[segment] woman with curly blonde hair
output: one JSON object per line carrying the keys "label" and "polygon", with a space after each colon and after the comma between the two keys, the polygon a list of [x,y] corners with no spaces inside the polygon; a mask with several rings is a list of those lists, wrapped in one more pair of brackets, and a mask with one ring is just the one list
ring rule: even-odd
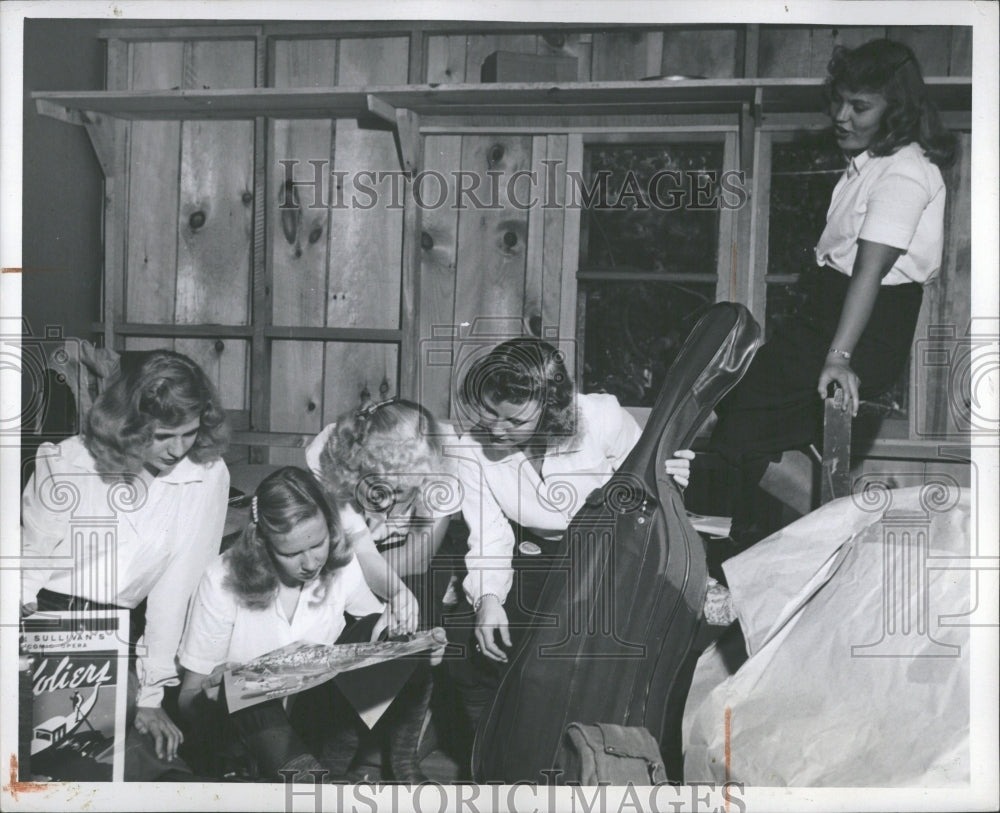
{"label": "woman with curly blonde hair", "polygon": [[[453,432],[419,404],[395,397],[340,416],[335,423],[328,425],[306,450],[307,463],[340,507],[341,521],[367,580],[378,594],[388,595],[391,608],[390,632],[408,632],[433,625],[444,583],[439,591],[431,561],[444,540],[450,516],[459,510],[461,489],[444,454],[445,443],[455,440]],[[418,748],[433,685],[429,669],[418,674],[409,684],[409,701],[400,711],[388,740],[394,775],[420,781],[422,777],[418,767]],[[451,575],[442,568],[443,578]]]}
{"label": "woman with curly blonde hair", "polygon": [[[158,758],[173,760],[184,737],[161,705],[165,687],[180,682],[174,660],[183,627],[187,602],[208,562],[219,552],[226,511],[230,474],[221,457],[229,438],[226,417],[212,382],[195,362],[180,353],[157,349],[142,356],[100,395],[85,418],[83,433],[56,444],[42,444],[37,452],[35,470],[22,495],[22,551],[29,564],[22,572],[22,613],[122,608],[133,610],[146,599],[144,647],[136,662],[138,686],[134,727],[152,737]],[[74,523],[106,516],[114,528],[107,534],[81,534]],[[137,615],[133,613],[133,642],[138,632]]]}
{"label": "woman with curly blonde hair", "polygon": [[411,600],[413,590],[427,603],[430,598],[423,582],[446,531],[449,516],[459,509],[458,483],[444,454],[444,440],[454,437],[450,429],[440,424],[423,406],[404,399],[390,399],[344,414],[322,431],[306,450],[307,463],[341,508],[341,521],[371,583],[384,585],[388,595],[402,593],[393,608],[403,632],[412,631],[417,622],[418,607]]}

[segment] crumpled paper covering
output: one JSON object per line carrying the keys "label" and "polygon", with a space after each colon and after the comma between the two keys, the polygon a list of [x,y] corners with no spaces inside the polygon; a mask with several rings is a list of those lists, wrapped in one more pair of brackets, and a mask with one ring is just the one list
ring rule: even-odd
{"label": "crumpled paper covering", "polygon": [[686,706],[683,725],[686,782],[739,782],[754,786],[829,786],[948,787],[969,782],[970,657],[968,628],[961,618],[972,610],[970,571],[941,569],[948,559],[969,556],[969,499],[967,491],[924,486],[841,499],[828,504],[723,564],[746,643],[745,661],[732,674],[722,641],[708,649],[699,660]]}

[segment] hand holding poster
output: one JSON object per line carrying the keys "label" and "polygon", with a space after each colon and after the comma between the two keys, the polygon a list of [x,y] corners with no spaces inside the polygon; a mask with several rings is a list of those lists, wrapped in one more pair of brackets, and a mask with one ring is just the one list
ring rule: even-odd
{"label": "hand holding poster", "polygon": [[295,642],[226,672],[224,681],[228,710],[232,712],[270,700],[298,693],[323,683],[342,673],[409,656],[442,648],[446,643],[445,631],[439,627],[431,630],[416,633],[404,640],[330,645]]}

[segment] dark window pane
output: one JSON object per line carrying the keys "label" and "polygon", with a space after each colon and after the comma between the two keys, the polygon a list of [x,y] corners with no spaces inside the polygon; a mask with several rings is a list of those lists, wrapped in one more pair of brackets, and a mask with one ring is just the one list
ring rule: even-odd
{"label": "dark window pane", "polygon": [[791,283],[769,283],[766,287],[766,295],[765,340],[769,340],[772,336],[775,329],[787,322],[789,318],[793,318],[798,311],[803,301],[805,294],[804,286],[795,281]]}
{"label": "dark window pane", "polygon": [[595,145],[587,151],[587,186],[596,196],[584,213],[585,233],[581,266],[588,269],[660,271],[687,273],[715,273],[719,221],[720,179],[723,161],[723,146],[721,142],[657,145]]}
{"label": "dark window pane", "polygon": [[586,297],[586,319],[582,391],[613,393],[624,406],[652,406],[666,371],[703,310],[715,301],[715,284],[658,282],[590,281],[580,286]]}
{"label": "dark window pane", "polygon": [[768,246],[768,275],[794,274],[815,267],[814,249],[825,226],[826,214],[833,189],[845,166],[844,158],[828,133],[799,135],[791,142],[773,144]]}

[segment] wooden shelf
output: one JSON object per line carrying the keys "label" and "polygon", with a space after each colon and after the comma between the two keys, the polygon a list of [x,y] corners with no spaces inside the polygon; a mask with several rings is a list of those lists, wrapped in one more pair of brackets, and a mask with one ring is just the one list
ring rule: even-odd
{"label": "wooden shelf", "polygon": [[[260,116],[279,118],[354,118],[371,113],[382,116],[385,108],[406,109],[418,115],[451,116],[614,115],[666,113],[714,113],[739,111],[745,103],[765,112],[819,112],[823,110],[822,79],[753,79],[675,80],[661,79],[637,82],[486,84],[379,86],[364,88],[267,88],[210,90],[33,92],[40,113],[81,124],[92,123],[94,113],[130,120],[251,119]],[[940,110],[968,110],[971,106],[971,79],[947,77],[926,80],[933,100]],[[383,105],[383,111],[373,110],[373,105]]]}

